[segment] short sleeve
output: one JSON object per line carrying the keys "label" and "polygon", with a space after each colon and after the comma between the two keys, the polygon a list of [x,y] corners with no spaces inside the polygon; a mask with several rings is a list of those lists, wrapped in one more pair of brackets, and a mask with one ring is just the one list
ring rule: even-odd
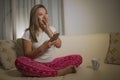
{"label": "short sleeve", "polygon": [[29,31],[25,31],[22,37],[22,39],[24,39],[30,41],[31,41],[30,36],[30,32]]}

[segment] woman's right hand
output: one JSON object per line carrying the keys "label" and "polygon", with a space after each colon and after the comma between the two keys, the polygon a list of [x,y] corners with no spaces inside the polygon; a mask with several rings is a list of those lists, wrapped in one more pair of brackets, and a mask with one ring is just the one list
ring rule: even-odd
{"label": "woman's right hand", "polygon": [[49,40],[45,41],[41,46],[41,51],[43,52],[47,51],[50,47],[56,43],[56,40],[52,41],[52,42]]}

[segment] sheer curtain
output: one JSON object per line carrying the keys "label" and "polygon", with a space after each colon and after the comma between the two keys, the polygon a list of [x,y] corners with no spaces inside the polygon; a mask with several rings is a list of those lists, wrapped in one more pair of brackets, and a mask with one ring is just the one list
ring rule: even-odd
{"label": "sheer curtain", "polygon": [[[56,30],[62,34],[63,33],[62,28],[63,28],[62,25],[63,27],[62,23],[63,24],[61,16],[62,16],[62,0],[11,0],[13,1],[13,5],[12,9],[15,10],[12,12],[14,12],[13,16],[14,26],[17,26],[15,27],[14,28],[14,37],[15,35],[17,39],[18,38],[22,37],[23,34],[25,29],[29,26],[29,22],[30,12],[31,8],[36,4],[42,3],[41,4],[45,5],[46,9],[47,8],[50,19],[50,23],[51,23],[50,25],[56,28]],[[16,32],[16,36],[15,34]]]}
{"label": "sheer curtain", "polygon": [[29,24],[29,20],[30,12],[31,9],[35,4],[40,3],[40,0],[12,0],[12,6],[13,14],[12,19],[13,17],[13,23],[15,27],[13,27],[14,29],[14,38],[16,39],[17,38],[21,38],[26,28],[28,28]]}
{"label": "sheer curtain", "polygon": [[13,37],[13,32],[12,28],[13,24],[12,23],[12,19],[11,21],[12,17],[11,15],[12,13],[12,8],[10,3],[12,2],[9,0],[0,0],[0,39],[4,39],[9,40],[13,39],[12,35]]}
{"label": "sheer curtain", "polygon": [[64,34],[64,21],[63,17],[64,19],[63,14],[63,0],[41,0],[41,3],[47,7],[45,8],[47,8],[50,19],[50,23],[52,23],[50,25],[56,28],[56,29],[60,34]]}
{"label": "sheer curtain", "polygon": [[23,34],[24,29],[28,26],[29,12],[30,8],[34,5],[36,1],[34,0],[0,0],[0,39],[12,40],[17,38],[19,36]]}
{"label": "sheer curtain", "polygon": [[63,19],[62,16],[63,18],[62,5],[62,0],[0,0],[0,6],[1,4],[0,11],[0,39],[8,39],[13,40],[11,39],[21,38],[23,34],[25,29],[29,26],[29,22],[30,12],[31,8],[36,4],[42,3],[41,4],[45,5],[46,9],[47,8],[50,19],[50,23],[51,23],[50,25],[55,27],[57,31],[61,33],[62,34],[64,33],[63,29],[64,27],[63,23]]}

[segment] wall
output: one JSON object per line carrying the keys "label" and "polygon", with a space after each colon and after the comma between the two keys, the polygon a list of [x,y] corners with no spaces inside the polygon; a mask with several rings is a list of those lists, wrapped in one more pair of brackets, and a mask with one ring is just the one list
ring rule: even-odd
{"label": "wall", "polygon": [[120,0],[63,0],[64,6],[64,11],[65,27],[65,34],[68,35],[76,35],[80,34],[97,33],[101,33],[105,32],[103,33],[110,32],[120,32]]}

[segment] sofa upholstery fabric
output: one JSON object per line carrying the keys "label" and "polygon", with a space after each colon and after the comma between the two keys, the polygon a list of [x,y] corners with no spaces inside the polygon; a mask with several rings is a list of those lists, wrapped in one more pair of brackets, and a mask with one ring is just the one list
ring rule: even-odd
{"label": "sofa upholstery fabric", "polygon": [[120,64],[120,33],[110,33],[110,38],[108,51],[106,56],[105,63],[114,64]]}

